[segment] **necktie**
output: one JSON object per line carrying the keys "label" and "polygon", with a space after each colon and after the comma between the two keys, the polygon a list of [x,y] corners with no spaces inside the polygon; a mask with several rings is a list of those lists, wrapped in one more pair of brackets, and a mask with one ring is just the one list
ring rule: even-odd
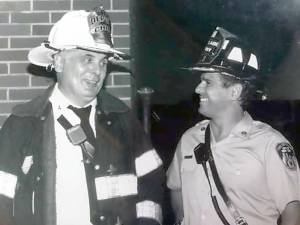
{"label": "necktie", "polygon": [[71,105],[67,107],[70,109],[80,118],[81,122],[80,124],[87,137],[87,142],[89,143],[84,143],[86,151],[85,153],[87,154],[86,157],[88,157],[90,159],[94,158],[93,157],[96,146],[96,140],[92,129],[89,122],[89,118],[91,110],[91,105],[88,106],[84,108],[77,108]]}
{"label": "necktie", "polygon": [[[89,195],[89,200],[91,212],[90,212],[92,220],[93,218],[94,220],[96,213],[98,210],[97,200],[96,189],[94,179],[94,170],[91,162],[92,162],[94,155],[96,147],[97,142],[92,129],[89,122],[89,118],[91,110],[91,104],[87,107],[83,108],[77,108],[71,105],[67,107],[72,110],[81,120],[80,124],[87,137],[87,141],[84,142],[82,147],[84,160],[84,167],[86,172],[86,176],[87,184]],[[89,145],[92,145],[92,146],[89,147]]]}

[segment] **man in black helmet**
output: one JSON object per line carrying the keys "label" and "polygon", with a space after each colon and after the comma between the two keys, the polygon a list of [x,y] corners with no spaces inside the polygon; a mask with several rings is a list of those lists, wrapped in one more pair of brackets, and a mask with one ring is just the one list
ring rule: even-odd
{"label": "man in black helmet", "polygon": [[[15,225],[106,225],[161,224],[162,218],[161,205],[163,182],[162,162],[131,110],[121,101],[102,89],[107,71],[107,65],[111,59],[125,58],[125,54],[114,49],[112,43],[110,18],[101,6],[91,11],[72,11],[65,14],[51,29],[48,41],[30,51],[28,57],[32,64],[45,67],[49,70],[54,69],[57,76],[57,83],[48,89],[40,96],[27,103],[17,106],[3,126],[0,135],[0,195],[2,202],[6,200],[9,206],[7,210],[12,215]],[[0,217],[0,223],[4,221]]]}
{"label": "man in black helmet", "polygon": [[300,201],[300,176],[299,167],[291,145],[284,136],[270,126],[262,122],[253,120],[247,111],[243,107],[247,100],[251,98],[251,87],[259,73],[259,62],[256,54],[235,35],[222,28],[217,27],[206,46],[198,63],[189,69],[195,72],[201,72],[201,81],[195,90],[199,97],[200,102],[199,113],[210,119],[200,122],[185,132],[178,145],[172,162],[167,173],[168,179],[167,183],[172,192],[173,205],[178,218],[184,225],[218,225],[225,224],[274,225],[281,221],[281,224],[299,224]]}

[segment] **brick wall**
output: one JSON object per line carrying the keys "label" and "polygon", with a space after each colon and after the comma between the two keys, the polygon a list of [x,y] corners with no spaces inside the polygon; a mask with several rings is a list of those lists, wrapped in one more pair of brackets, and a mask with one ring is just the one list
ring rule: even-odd
{"label": "brick wall", "polygon": [[[98,5],[103,5],[107,12],[110,14],[112,22],[112,30],[115,47],[119,50],[129,53],[129,0],[99,0],[97,1],[83,0],[0,0],[0,128],[12,109],[17,104],[27,101],[38,94],[53,83],[53,79],[43,75],[38,76],[31,72],[27,58],[28,51],[32,48],[39,45],[43,40],[47,40],[47,36],[53,23],[54,23],[66,12],[70,10],[91,9]],[[106,85],[106,89],[129,105],[131,100],[131,94],[130,75],[123,69],[109,73]],[[124,61],[119,63],[124,67],[129,68],[129,61]]]}

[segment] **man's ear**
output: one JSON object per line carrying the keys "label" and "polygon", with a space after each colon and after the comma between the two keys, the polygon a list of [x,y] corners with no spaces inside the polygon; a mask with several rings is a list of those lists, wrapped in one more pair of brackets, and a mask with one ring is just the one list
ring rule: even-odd
{"label": "man's ear", "polygon": [[243,86],[241,84],[237,83],[231,86],[231,88],[232,92],[231,90],[231,96],[233,100],[239,100],[241,96],[243,88]]}
{"label": "man's ear", "polygon": [[59,53],[58,53],[54,55],[53,61],[53,65],[56,72],[58,72],[58,73],[63,71],[63,67],[64,63],[63,62],[63,58],[61,54]]}

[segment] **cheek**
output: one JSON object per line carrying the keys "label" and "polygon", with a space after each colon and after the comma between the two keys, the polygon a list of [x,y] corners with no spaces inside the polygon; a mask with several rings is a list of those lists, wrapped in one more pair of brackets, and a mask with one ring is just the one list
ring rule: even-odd
{"label": "cheek", "polygon": [[106,72],[101,72],[100,79],[100,83],[104,83],[105,80],[107,76]]}
{"label": "cheek", "polygon": [[219,90],[221,89],[217,87],[218,88],[213,87],[215,88],[207,88],[207,91],[206,89],[208,97],[212,99],[217,99],[215,100],[222,98],[224,98],[226,95],[223,90]]}
{"label": "cheek", "polygon": [[79,75],[77,74],[73,74],[73,75],[70,80],[71,83],[76,84],[80,84],[80,82],[81,80]]}
{"label": "cheek", "polygon": [[106,68],[104,69],[100,72],[100,78],[103,80],[105,80],[108,74],[107,73],[107,69]]}
{"label": "cheek", "polygon": [[213,88],[207,88],[206,92],[209,99],[212,100],[218,99],[219,93],[219,91]]}

